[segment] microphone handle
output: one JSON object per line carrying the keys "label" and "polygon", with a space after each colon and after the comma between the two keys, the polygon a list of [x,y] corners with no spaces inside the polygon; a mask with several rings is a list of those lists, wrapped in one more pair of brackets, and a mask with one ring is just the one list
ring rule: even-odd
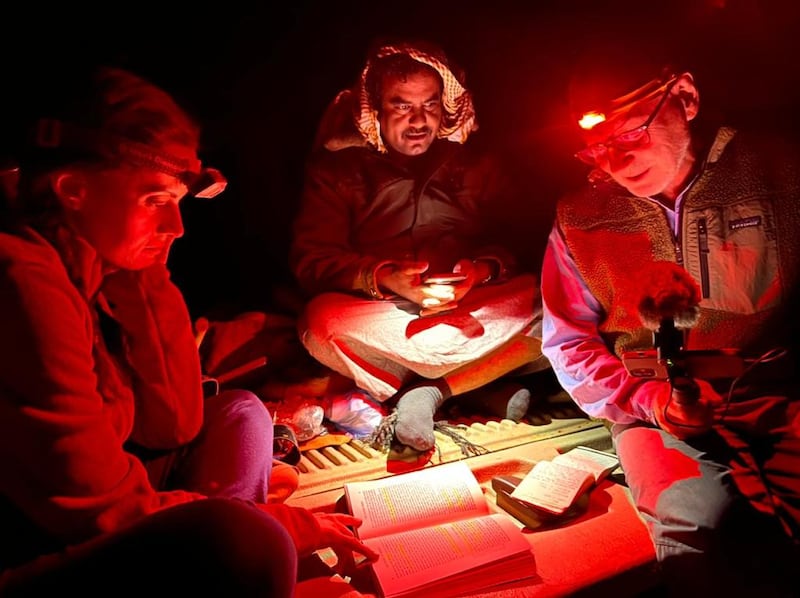
{"label": "microphone handle", "polygon": [[671,379],[672,389],[672,399],[679,405],[691,405],[695,403],[699,400],[700,392],[699,386],[691,377],[684,375],[677,375]]}

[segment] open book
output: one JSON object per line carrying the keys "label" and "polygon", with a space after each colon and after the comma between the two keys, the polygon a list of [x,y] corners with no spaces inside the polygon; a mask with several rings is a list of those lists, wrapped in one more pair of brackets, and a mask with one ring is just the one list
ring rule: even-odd
{"label": "open book", "polygon": [[492,512],[490,505],[473,473],[462,460],[376,480],[348,482],[343,485],[349,511],[363,521],[357,532],[362,541],[381,555],[371,566],[374,578],[384,598],[404,597],[419,595],[443,597],[483,590],[511,582],[536,576],[535,562],[530,545],[517,524],[506,514]]}
{"label": "open book", "polygon": [[525,476],[509,496],[513,498],[553,515],[563,515],[586,492],[620,465],[618,458],[614,455],[583,446],[578,446],[549,460],[539,461]]}

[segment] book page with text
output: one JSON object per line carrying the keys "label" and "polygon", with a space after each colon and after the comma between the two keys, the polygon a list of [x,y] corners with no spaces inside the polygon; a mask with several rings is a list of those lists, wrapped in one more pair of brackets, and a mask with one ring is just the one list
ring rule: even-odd
{"label": "book page with text", "polygon": [[584,470],[550,461],[539,461],[514,490],[509,496],[555,514],[561,514],[569,508],[580,494],[595,482],[592,474]]}
{"label": "book page with text", "polygon": [[359,538],[363,539],[385,534],[489,513],[489,505],[475,476],[464,462],[456,461],[382,479],[344,483],[345,496],[351,513],[364,521],[357,531]]}
{"label": "book page with text", "polygon": [[619,466],[619,461],[616,455],[606,453],[586,447],[578,446],[562,454],[558,455],[551,460],[555,463],[559,463],[587,471],[593,475],[595,482],[598,482]]}
{"label": "book page with text", "polygon": [[504,514],[494,514],[472,519],[465,519],[422,529],[415,529],[365,540],[365,544],[378,552],[382,556],[372,565],[374,574],[385,596],[392,596],[429,586],[435,582],[452,576],[454,581],[463,573],[476,569],[475,578],[468,584],[472,587],[479,588],[490,582],[481,575],[483,568],[492,563],[505,563],[507,559],[521,555],[527,556],[527,566],[509,570],[502,578],[507,580],[527,577],[535,574],[535,565],[530,545],[513,522]]}

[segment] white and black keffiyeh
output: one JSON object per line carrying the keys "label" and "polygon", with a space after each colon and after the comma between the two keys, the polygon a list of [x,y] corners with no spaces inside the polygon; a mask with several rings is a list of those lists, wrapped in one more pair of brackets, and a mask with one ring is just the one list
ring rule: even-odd
{"label": "white and black keffiyeh", "polygon": [[355,116],[357,128],[366,141],[381,152],[387,151],[381,137],[378,111],[371,105],[366,84],[369,71],[373,60],[396,54],[405,54],[417,61],[434,68],[441,76],[443,83],[442,99],[444,114],[437,137],[463,144],[471,132],[477,129],[477,122],[471,94],[462,84],[443,60],[410,44],[383,45],[364,68],[361,75],[359,89],[359,111]]}

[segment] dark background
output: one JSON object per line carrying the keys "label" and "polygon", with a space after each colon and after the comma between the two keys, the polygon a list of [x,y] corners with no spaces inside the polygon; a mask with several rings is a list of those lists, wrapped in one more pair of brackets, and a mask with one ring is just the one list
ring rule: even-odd
{"label": "dark background", "polygon": [[26,80],[81,63],[111,63],[133,69],[172,92],[204,126],[204,161],[223,170],[230,180],[228,190],[214,201],[190,200],[182,203],[187,234],[176,243],[169,263],[194,315],[231,313],[244,309],[277,309],[272,289],[291,280],[286,264],[289,229],[301,189],[303,167],[320,115],[337,92],[357,80],[369,45],[378,36],[397,35],[438,42],[465,71],[474,96],[482,135],[502,153],[523,197],[512,224],[525,236],[531,264],[539,259],[559,191],[581,183],[586,171],[571,157],[578,144],[567,118],[563,94],[566,61],[590,36],[632,38],[643,33],[681,47],[691,57],[704,107],[718,105],[730,120],[796,130],[800,95],[799,10],[793,0],[679,0],[659,2],[549,0],[466,2],[369,2],[300,1],[285,5],[271,4],[226,2],[195,4],[116,3],[90,8],[71,3],[60,8],[29,5],[6,6],[0,17],[4,99],[24,97]]}

